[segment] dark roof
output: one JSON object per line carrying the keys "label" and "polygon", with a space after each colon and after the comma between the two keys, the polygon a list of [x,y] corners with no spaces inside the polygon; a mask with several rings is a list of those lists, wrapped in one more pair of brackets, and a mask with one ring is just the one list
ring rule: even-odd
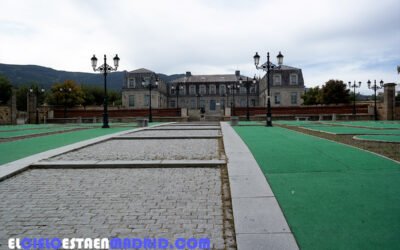
{"label": "dark roof", "polygon": [[[230,82],[234,82],[238,81],[239,77],[238,77],[234,74],[220,74],[218,75],[192,75],[188,77],[184,76],[170,82],[174,83],[178,83],[176,82],[183,83],[202,83],[200,82],[209,83],[219,83]],[[241,75],[242,79],[245,80],[246,76]],[[249,79],[253,79],[251,78],[249,77]]]}
{"label": "dark roof", "polygon": [[141,69],[137,69],[129,72],[130,73],[155,73],[153,71],[143,68],[139,68]]}
{"label": "dark roof", "polygon": [[[273,66],[276,67],[271,70],[299,70],[301,69],[285,65],[281,65],[279,68],[276,64],[272,63],[270,63],[272,67]],[[260,66],[267,66],[267,62],[265,62],[265,63]]]}

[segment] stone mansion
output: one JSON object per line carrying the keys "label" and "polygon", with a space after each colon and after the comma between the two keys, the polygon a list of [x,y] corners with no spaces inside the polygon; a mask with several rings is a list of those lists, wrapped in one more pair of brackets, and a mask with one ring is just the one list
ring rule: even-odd
{"label": "stone mansion", "polygon": [[[151,104],[152,108],[185,108],[189,110],[198,109],[202,109],[209,114],[219,114],[226,112],[226,108],[237,107],[246,107],[248,97],[249,107],[266,106],[267,90],[267,80],[265,75],[260,79],[253,79],[253,77],[242,75],[237,71],[232,74],[204,75],[193,75],[189,71],[183,76],[169,82],[165,82],[161,80],[156,81],[157,77],[156,73],[148,69],[141,68],[126,73],[122,91],[122,103],[125,108],[140,109],[148,108],[150,101],[150,94],[149,83],[151,87]],[[304,81],[301,69],[282,65],[271,70],[271,102],[272,106],[298,106],[302,104],[301,96],[304,92]],[[242,83],[240,86],[239,81],[240,79]]]}

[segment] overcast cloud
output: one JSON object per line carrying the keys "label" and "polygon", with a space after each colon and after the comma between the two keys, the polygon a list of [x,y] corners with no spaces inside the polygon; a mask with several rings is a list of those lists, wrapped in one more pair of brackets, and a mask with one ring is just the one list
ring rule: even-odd
{"label": "overcast cloud", "polygon": [[[0,63],[17,64],[36,64],[61,70],[91,72],[90,57],[95,53],[99,59],[106,53],[110,59],[117,53],[121,57],[120,70],[131,70],[143,67],[165,74],[183,73],[188,70],[195,74],[231,73],[235,70],[240,70],[248,76],[263,74],[254,68],[252,57],[257,50],[261,56],[261,60],[265,60],[267,51],[270,51],[273,61],[280,50],[285,57],[283,64],[302,68],[307,87],[322,84],[332,78],[347,81],[355,80],[365,82],[369,79],[382,79],[386,82],[400,82],[400,78],[395,67],[400,64],[400,2],[396,0],[304,0],[300,1],[280,0],[142,0],[116,0],[112,1],[94,0],[23,0],[3,0],[0,19]],[[365,83],[362,92],[369,92]]]}

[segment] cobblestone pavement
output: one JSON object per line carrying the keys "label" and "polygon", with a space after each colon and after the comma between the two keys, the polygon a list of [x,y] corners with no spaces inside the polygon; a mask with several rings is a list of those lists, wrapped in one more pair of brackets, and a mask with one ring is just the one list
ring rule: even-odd
{"label": "cobblestone pavement", "polygon": [[[114,168],[32,169],[0,182],[0,249],[5,249],[9,237],[56,237],[61,238],[110,237],[152,237],[174,239],[182,237],[189,238],[210,238],[213,249],[236,249],[229,183],[226,166],[207,167],[190,167]],[[114,139],[100,143],[50,159],[51,161],[66,160],[147,160],[160,159],[185,160],[189,159],[206,160],[220,158],[220,141],[216,139],[132,139],[118,140]],[[173,133],[200,134],[199,130],[173,131]],[[164,131],[150,131],[158,133],[171,134],[170,130]],[[146,131],[139,133],[150,133]]]}
{"label": "cobblestone pavement", "polygon": [[65,154],[49,159],[51,161],[57,161],[64,160],[68,161],[85,160],[97,160],[102,161],[109,160],[206,160],[219,159],[219,148],[217,139],[179,139],[159,140],[147,139],[139,140],[112,140],[86,147],[82,149]]}
{"label": "cobblestone pavement", "polygon": [[149,128],[149,130],[185,130],[183,129],[189,130],[193,130],[198,129],[200,130],[205,129],[203,130],[208,129],[213,130],[220,129],[219,126],[183,126],[185,125],[174,126],[170,125],[172,126],[162,126],[154,128]]}
{"label": "cobblestone pavement", "polygon": [[143,169],[96,169],[95,171],[86,169],[42,169],[30,170],[0,183],[0,224],[2,228],[0,232],[0,237],[2,244],[10,237],[114,237],[163,237],[173,239],[179,237],[209,237],[216,248],[223,248],[224,243],[222,234],[223,222],[223,216],[221,194],[221,177],[219,168],[147,168]]}
{"label": "cobblestone pavement", "polygon": [[160,136],[165,137],[188,136],[220,136],[221,134],[222,133],[218,130],[172,130],[167,132],[162,130],[145,130],[141,131],[130,133],[123,136],[142,137],[156,137]]}

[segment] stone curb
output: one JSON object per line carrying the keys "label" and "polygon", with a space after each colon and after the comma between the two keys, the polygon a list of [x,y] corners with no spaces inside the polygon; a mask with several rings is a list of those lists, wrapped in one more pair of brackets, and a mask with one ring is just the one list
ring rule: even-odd
{"label": "stone curb", "polygon": [[[110,139],[116,136],[120,136],[125,134],[143,130],[148,127],[144,127],[142,128],[137,128],[133,129],[102,136],[68,145],[33,155],[8,163],[0,165],[0,181],[1,181],[28,169],[29,166],[34,164],[42,160],[74,150],[94,144],[98,143],[102,141]],[[156,127],[168,124],[174,124],[172,123],[162,124],[155,125],[152,127]]]}
{"label": "stone curb", "polygon": [[264,175],[250,151],[241,139],[227,122],[221,122],[221,126],[225,151],[228,163],[227,163],[231,195],[237,245],[239,250],[256,249],[286,249],[290,250],[299,248],[279,205]]}

